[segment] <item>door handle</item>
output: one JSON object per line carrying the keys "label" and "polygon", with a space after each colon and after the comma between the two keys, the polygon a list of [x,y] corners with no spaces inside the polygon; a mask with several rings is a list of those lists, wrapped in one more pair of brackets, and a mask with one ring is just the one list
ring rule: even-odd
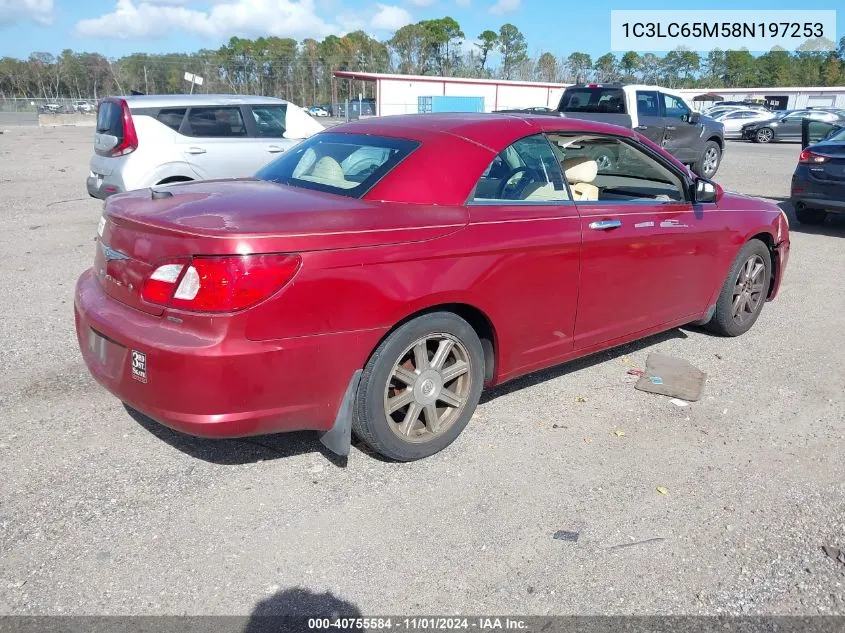
{"label": "door handle", "polygon": [[278,153],[283,152],[285,151],[283,147],[278,146],[274,145],[270,145],[272,146],[268,146],[267,151],[271,153]]}
{"label": "door handle", "polygon": [[589,223],[589,228],[595,230],[608,230],[618,228],[622,226],[622,222],[619,220],[602,220],[593,222]]}
{"label": "door handle", "polygon": [[639,125],[634,128],[637,130],[644,130],[648,129],[648,127],[643,125]]}
{"label": "door handle", "polygon": [[676,130],[676,126],[666,126],[666,128],[664,129],[672,131]]}
{"label": "door handle", "polygon": [[185,151],[189,154],[203,154],[207,152],[207,150],[203,148],[199,147],[190,147]]}

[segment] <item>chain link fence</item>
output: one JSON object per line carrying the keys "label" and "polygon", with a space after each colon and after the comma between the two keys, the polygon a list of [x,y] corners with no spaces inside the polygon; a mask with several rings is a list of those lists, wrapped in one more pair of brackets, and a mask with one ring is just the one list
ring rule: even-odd
{"label": "chain link fence", "polygon": [[60,114],[77,113],[95,115],[97,108],[97,101],[92,98],[73,99],[67,98],[48,99],[40,98],[16,98],[0,97],[0,112],[15,113]]}

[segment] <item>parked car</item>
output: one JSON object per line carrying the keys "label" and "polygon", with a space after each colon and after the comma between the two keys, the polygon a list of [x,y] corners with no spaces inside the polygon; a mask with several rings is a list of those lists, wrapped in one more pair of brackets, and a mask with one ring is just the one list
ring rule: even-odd
{"label": "parked car", "polygon": [[824,222],[828,213],[845,214],[845,121],[833,123],[810,119],[805,119],[802,125],[802,150],[791,183],[791,195],[790,199],[799,222],[806,224],[820,224]]}
{"label": "parked car", "polygon": [[38,106],[38,112],[46,114],[56,114],[61,113],[63,109],[60,104],[52,103],[46,103]]}
{"label": "parked car", "polygon": [[143,95],[103,99],[98,109],[94,146],[87,186],[90,195],[99,198],[130,190],[194,180],[247,177],[288,148],[324,129],[301,108],[284,100],[254,96],[197,95]]}
{"label": "parked car", "polygon": [[715,107],[702,111],[703,115],[713,118],[715,118],[725,113],[735,111],[744,110],[749,108],[746,106],[730,105],[732,106],[723,106]]}
{"label": "parked car", "polygon": [[[751,328],[767,301],[776,296],[789,255],[789,230],[784,214],[771,202],[724,192],[720,186],[695,176],[667,152],[634,132],[594,122],[538,115],[430,114],[375,118],[339,126],[314,135],[257,172],[255,179],[192,183],[113,196],[105,203],[93,267],[79,278],[75,295],[76,332],[85,362],[96,379],[129,406],[174,429],[205,437],[232,437],[306,429],[323,431],[322,442],[340,455],[349,452],[350,430],[376,451],[395,460],[427,457],[448,446],[470,421],[482,391],[522,375],[694,321],[722,335],[737,336]],[[591,157],[597,146],[610,146],[621,156],[620,169],[603,172]]]}
{"label": "parked car", "polygon": [[742,128],[745,124],[765,120],[770,120],[772,116],[771,112],[763,110],[755,110],[744,108],[742,109],[727,111],[713,118],[723,124],[724,130],[724,134],[726,138],[742,138]]}
{"label": "parked car", "polygon": [[95,107],[90,103],[86,101],[75,101],[72,106],[75,111],[83,113],[91,113],[95,111]]}
{"label": "parked car", "polygon": [[329,113],[324,107],[320,106],[312,106],[308,111],[312,116],[321,117],[328,117]]}
{"label": "parked car", "polygon": [[830,123],[845,119],[841,114],[824,109],[799,109],[785,112],[768,119],[745,124],[741,128],[741,136],[746,139],[761,143],[785,141],[801,141],[801,123],[803,119],[808,118]]}
{"label": "parked car", "polygon": [[[720,123],[693,111],[680,94],[658,86],[611,84],[591,84],[566,87],[557,110],[567,116],[605,122],[632,128],[650,140],[660,145],[682,162],[689,165],[695,173],[703,177],[712,178],[718,170],[724,149],[723,127]],[[607,166],[613,165],[619,159],[615,155],[596,157],[599,162]]]}

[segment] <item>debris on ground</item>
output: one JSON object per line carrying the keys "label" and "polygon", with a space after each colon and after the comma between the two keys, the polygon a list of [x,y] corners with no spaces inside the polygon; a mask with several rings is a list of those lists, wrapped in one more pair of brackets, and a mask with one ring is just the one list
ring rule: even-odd
{"label": "debris on ground", "polygon": [[830,558],[840,563],[845,564],[845,551],[839,549],[839,548],[831,546],[822,546],[823,552]]}
{"label": "debris on ground", "polygon": [[585,444],[589,444],[593,441],[592,440],[591,438],[585,436],[584,438],[584,442]]}
{"label": "debris on ground", "polygon": [[683,400],[681,400],[677,398],[671,398],[669,402],[679,407],[685,407],[689,406],[689,403]]}
{"label": "debris on ground", "polygon": [[615,545],[608,548],[608,550],[615,550],[634,546],[664,541],[667,540],[663,537],[655,537],[640,541]]}
{"label": "debris on ground", "polygon": [[554,429],[568,429],[568,426],[563,425],[553,424],[552,427]]}
{"label": "debris on ground", "polygon": [[640,369],[628,369],[626,373],[630,375],[638,376],[642,376],[644,374],[644,370]]}
{"label": "debris on ground", "polygon": [[653,353],[648,356],[645,372],[634,386],[638,390],[681,399],[690,402],[698,401],[701,397],[707,375],[686,361],[657,353]]}
{"label": "debris on ground", "polygon": [[619,429],[618,429],[614,431],[614,435],[617,437],[621,437],[625,436],[625,432],[623,430]]}
{"label": "debris on ground", "polygon": [[566,541],[573,542],[577,542],[579,538],[580,534],[579,532],[560,530],[553,534],[553,539]]}
{"label": "debris on ground", "polygon": [[656,488],[657,492],[662,495],[667,495],[668,493],[668,489],[664,487],[660,486]]}
{"label": "debris on ground", "polygon": [[581,396],[579,396],[575,398],[575,402],[580,403],[586,403],[587,401],[587,399]]}

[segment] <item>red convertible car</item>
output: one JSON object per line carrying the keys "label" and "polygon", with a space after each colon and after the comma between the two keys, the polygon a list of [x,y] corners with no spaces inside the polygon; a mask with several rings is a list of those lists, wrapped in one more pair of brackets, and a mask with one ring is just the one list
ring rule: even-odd
{"label": "red convertible car", "polygon": [[[747,332],[777,291],[789,256],[789,228],[784,214],[770,202],[726,193],[712,182],[695,178],[684,166],[636,132],[592,122],[531,115],[433,114],[376,118],[335,127],[302,142],[248,180],[210,181],[135,191],[110,198],[105,205],[93,267],[80,277],[75,294],[76,329],[84,359],[95,378],[127,405],[172,428],[198,436],[231,437],[309,429],[323,432],[322,441],[339,455],[348,453],[351,433],[390,459],[411,460],[431,455],[452,443],[469,422],[484,387],[677,326],[697,322],[724,336]],[[601,170],[594,158],[610,149],[621,159]]]}

